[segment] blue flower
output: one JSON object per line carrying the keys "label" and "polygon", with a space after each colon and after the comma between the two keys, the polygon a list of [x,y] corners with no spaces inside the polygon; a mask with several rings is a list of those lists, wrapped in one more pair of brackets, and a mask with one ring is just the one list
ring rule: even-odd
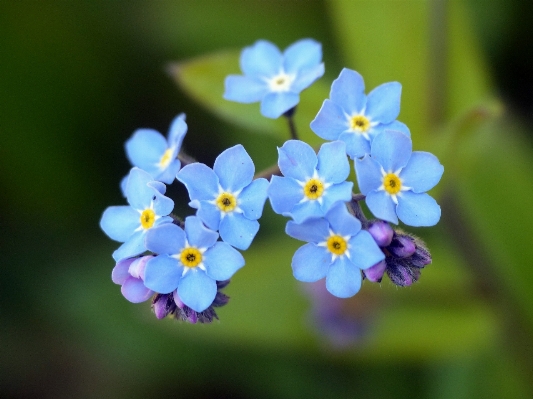
{"label": "blue flower", "polygon": [[187,188],[191,199],[190,206],[198,210],[197,215],[210,229],[219,231],[222,240],[241,250],[248,249],[259,228],[258,220],[261,216],[267,195],[268,180],[261,178],[253,180],[255,169],[253,162],[242,145],[237,145],[222,152],[217,158],[212,169],[201,163],[195,163],[187,165],[178,173],[177,177]]}
{"label": "blue flower", "polygon": [[217,294],[217,281],[227,280],[239,269],[244,265],[244,260],[241,254],[227,243],[217,241],[219,234],[207,228],[197,216],[189,216],[185,222],[185,231],[174,224],[165,224],[151,230],[146,234],[146,245],[149,250],[159,255],[149,261],[146,266],[144,284],[149,288],[161,294],[168,294],[177,289],[182,302],[196,312],[201,312],[211,306]]}
{"label": "blue flower", "polygon": [[333,82],[330,93],[330,99],[325,100],[315,119],[311,123],[311,129],[320,137],[327,140],[341,140],[347,143],[347,153],[352,159],[361,157],[370,152],[370,146],[373,139],[377,134],[385,130],[391,130],[400,131],[410,137],[410,131],[405,124],[395,120],[399,114],[400,110],[401,84],[397,82],[391,82],[380,85],[366,96],[364,92],[365,88],[362,76],[355,71],[344,68],[337,79]]}
{"label": "blue flower", "polygon": [[174,206],[174,201],[163,195],[166,187],[163,183],[154,181],[148,173],[138,168],[132,168],[129,175],[126,190],[127,199],[130,206],[111,206],[104,211],[100,223],[102,230],[112,239],[123,243],[113,254],[113,258],[117,261],[136,256],[145,251],[144,238],[145,233],[154,227],[164,223],[172,222],[172,218],[168,217]]}
{"label": "blue flower", "polygon": [[440,180],[444,169],[435,156],[426,152],[412,152],[412,143],[410,138],[399,132],[390,131],[379,134],[372,143],[371,154],[355,161],[356,174],[360,190],[366,197],[366,203],[370,210],[377,218],[397,224],[399,218],[403,223],[413,226],[433,226],[439,221],[441,214],[440,207],[432,197],[425,193],[436,185]]}
{"label": "blue flower", "polygon": [[350,168],[346,153],[346,147],[344,142],[338,141],[323,144],[317,155],[311,146],[299,140],[288,140],[278,151],[279,155],[278,164],[280,170],[285,177],[272,176],[271,182],[268,188],[268,194],[273,210],[277,213],[293,218],[297,224],[308,218],[324,216],[329,209],[338,201],[350,201],[353,183],[345,181],[349,174]]}
{"label": "blue flower", "polygon": [[149,173],[155,180],[170,184],[173,182],[181,164],[177,157],[187,130],[187,126],[184,114],[180,114],[175,118],[171,124],[168,135],[168,139],[166,139],[158,132],[152,129],[138,129],[126,143],[126,154],[132,165],[141,169]]}
{"label": "blue flower", "polygon": [[294,276],[297,280],[305,282],[314,282],[326,277],[326,287],[329,292],[337,297],[346,298],[355,295],[360,289],[362,280],[361,271],[369,268],[386,257],[366,230],[361,230],[361,224],[359,220],[349,213],[344,203],[338,203],[326,214],[325,218],[313,218],[299,224],[292,221],[288,222],[286,228],[286,233],[290,236],[308,243],[298,249],[292,258],[292,267]]}
{"label": "blue flower", "polygon": [[299,103],[299,93],[310,85],[324,74],[324,65],[321,61],[322,57],[321,44],[311,39],[303,39],[292,44],[282,53],[273,43],[263,40],[259,40],[253,45],[244,49],[241,54],[240,61],[240,66],[244,75],[231,75],[226,78],[224,98],[228,100],[245,103],[261,102],[261,114],[270,118],[277,118],[294,107]]}
{"label": "blue flower", "polygon": [[124,259],[118,262],[117,263],[112,272],[112,281],[116,284],[121,285],[121,291],[124,297],[129,301],[133,303],[139,303],[147,300],[155,293],[144,285],[144,272],[146,263],[154,257],[149,255],[141,257]]}

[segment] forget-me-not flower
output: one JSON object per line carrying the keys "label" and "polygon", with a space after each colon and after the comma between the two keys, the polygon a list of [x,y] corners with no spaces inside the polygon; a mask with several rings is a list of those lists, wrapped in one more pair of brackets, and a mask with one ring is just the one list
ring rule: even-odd
{"label": "forget-me-not flower", "polygon": [[147,300],[155,293],[144,285],[144,271],[146,263],[154,256],[149,255],[140,257],[124,259],[118,262],[117,263],[112,272],[112,281],[116,284],[121,285],[121,291],[124,297],[129,301],[133,303],[139,303]]}
{"label": "forget-me-not flower", "polygon": [[173,181],[182,163],[176,158],[181,148],[182,142],[187,131],[187,127],[184,114],[180,114],[172,121],[167,138],[166,140],[158,131],[151,129],[140,129],[136,130],[130,139],[125,143],[127,157],[134,166],[144,170],[150,174],[154,180],[160,181],[170,185]]}
{"label": "forget-me-not flower", "polygon": [[441,214],[440,207],[433,198],[426,193],[440,181],[444,168],[433,154],[426,152],[412,151],[412,142],[410,138],[400,132],[386,131],[375,137],[371,147],[371,154],[355,161],[356,174],[360,190],[366,197],[366,203],[371,212],[378,218],[393,223],[398,224],[398,217],[403,223],[413,226],[433,226],[439,221]]}
{"label": "forget-me-not flower", "polygon": [[286,233],[290,236],[308,243],[299,248],[295,253],[292,260],[292,267],[294,276],[297,280],[305,282],[314,282],[326,277],[326,287],[329,292],[337,297],[346,298],[354,295],[360,290],[362,279],[361,271],[371,267],[385,258],[384,254],[367,231],[361,229],[361,222],[349,213],[344,203],[336,203],[323,218],[311,218],[300,224],[290,221],[286,225]]}
{"label": "forget-me-not flower", "polygon": [[293,218],[297,224],[308,218],[324,216],[334,203],[341,201],[350,201],[353,183],[346,181],[350,171],[350,167],[346,154],[346,146],[344,142],[338,141],[323,144],[317,155],[311,146],[304,142],[297,140],[289,140],[278,150],[279,156],[278,165],[284,177],[272,176],[271,182],[268,188],[268,194],[273,210],[277,213]]}
{"label": "forget-me-not flower", "polygon": [[185,219],[185,230],[174,224],[165,224],[151,230],[146,236],[146,245],[148,249],[158,255],[146,264],[144,278],[145,286],[161,294],[168,294],[178,289],[180,301],[197,312],[202,312],[212,304],[217,294],[217,281],[227,280],[240,268],[244,265],[244,259],[238,251],[226,243],[217,241],[219,234],[207,228],[197,216],[190,216]]}
{"label": "forget-me-not flower", "polygon": [[325,100],[315,119],[311,123],[311,129],[320,137],[327,140],[340,140],[345,141],[347,153],[352,159],[361,157],[370,152],[370,146],[373,139],[376,135],[385,130],[401,131],[410,137],[410,132],[406,125],[396,120],[400,110],[401,84],[397,82],[391,82],[380,85],[366,95],[364,81],[362,77],[358,72],[344,68],[337,79],[333,82],[330,93],[330,99]]}
{"label": "forget-me-not flower", "polygon": [[322,53],[321,44],[311,39],[301,39],[290,46],[282,53],[273,43],[263,40],[258,41],[253,45],[243,49],[240,59],[240,66],[244,75],[231,75],[226,78],[224,98],[228,100],[245,103],[261,102],[261,114],[270,118],[277,118],[294,107],[299,103],[299,93],[310,85],[324,74],[324,65],[322,61]]}
{"label": "forget-me-not flower", "polygon": [[217,158],[212,169],[201,163],[190,164],[181,169],[176,178],[187,187],[191,199],[190,206],[198,210],[197,215],[210,229],[219,231],[222,240],[237,248],[244,250],[249,247],[259,228],[259,224],[257,220],[261,217],[267,194],[268,181],[263,178],[253,180],[255,169],[254,163],[242,145],[239,144],[224,151]]}
{"label": "forget-me-not flower", "polygon": [[127,181],[126,192],[127,200],[130,206],[111,206],[104,211],[100,223],[100,227],[110,238],[123,243],[113,254],[113,258],[117,261],[136,256],[145,251],[144,236],[150,229],[161,224],[172,222],[172,218],[167,216],[173,210],[174,202],[169,198],[163,195],[165,187],[163,183],[154,181],[148,173],[138,168],[132,168]]}

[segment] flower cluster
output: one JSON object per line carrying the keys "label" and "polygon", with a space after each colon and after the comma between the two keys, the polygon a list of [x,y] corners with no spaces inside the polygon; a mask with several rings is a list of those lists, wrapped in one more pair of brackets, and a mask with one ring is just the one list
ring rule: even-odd
{"label": "flower cluster", "polygon": [[[214,308],[225,305],[229,299],[221,290],[245,263],[241,252],[250,247],[259,229],[259,221],[267,198],[275,212],[291,219],[286,225],[285,234],[305,242],[294,254],[291,264],[294,277],[301,282],[316,283],[325,278],[325,289],[337,298],[353,297],[360,289],[363,281],[380,282],[385,273],[396,286],[406,286],[418,281],[422,268],[431,262],[431,255],[421,240],[392,226],[400,222],[412,226],[433,226],[440,220],[440,207],[427,192],[439,182],[444,169],[435,156],[427,152],[413,151],[409,128],[397,120],[400,110],[401,85],[397,81],[382,84],[366,95],[362,75],[345,67],[331,86],[330,98],[325,100],[309,127],[326,142],[316,149],[298,139],[292,120],[302,91],[324,74],[321,44],[306,38],[292,44],[283,53],[272,43],[262,40],[242,50],[240,64],[243,74],[226,77],[224,98],[243,103],[261,102],[261,114],[270,118],[286,117],[291,128],[291,138],[278,148],[278,172],[255,175],[254,162],[241,144],[222,151],[211,168],[184,155],[181,146],[188,127],[182,113],[173,120],[167,139],[152,129],[138,129],[126,143],[126,154],[134,167],[120,185],[130,206],[111,206],[103,213],[100,224],[106,235],[122,244],[113,254],[116,264],[111,276],[126,299],[134,303],[143,302],[151,298],[153,311],[158,319],[171,315],[178,319],[192,323],[207,323],[218,317]],[[171,214],[174,206],[173,200],[165,196],[166,186],[177,181],[187,188],[194,214],[183,219]],[[353,193],[354,183],[348,180],[353,162],[360,193]],[[376,219],[368,221],[359,204],[363,200]]]}

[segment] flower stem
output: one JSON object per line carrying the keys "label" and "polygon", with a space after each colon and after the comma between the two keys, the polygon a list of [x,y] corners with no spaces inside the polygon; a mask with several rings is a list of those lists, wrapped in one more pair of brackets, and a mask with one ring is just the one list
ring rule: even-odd
{"label": "flower stem", "polygon": [[362,194],[358,193],[356,194],[352,193],[352,198],[350,202],[349,203],[349,210],[356,218],[360,220],[363,225],[364,226],[368,221],[359,203],[359,201],[364,200],[366,197]]}
{"label": "flower stem", "polygon": [[296,108],[295,106],[287,111],[283,114],[287,119],[289,126],[290,133],[291,137],[291,139],[298,140],[298,136],[294,122],[293,116],[295,112]]}
{"label": "flower stem", "polygon": [[183,167],[189,164],[197,162],[194,158],[182,152],[180,152],[177,157],[180,161],[181,163],[181,167]]}

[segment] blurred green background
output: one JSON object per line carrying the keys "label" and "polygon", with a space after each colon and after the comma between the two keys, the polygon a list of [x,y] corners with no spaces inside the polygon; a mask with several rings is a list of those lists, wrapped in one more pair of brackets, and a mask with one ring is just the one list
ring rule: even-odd
{"label": "blurred green background", "polygon": [[[0,337],[0,396],[16,398],[143,398],[147,397],[198,398],[531,398],[533,393],[533,215],[531,208],[533,189],[527,174],[532,171],[533,59],[527,50],[533,43],[530,27],[533,3],[501,1],[190,1],[4,1],[0,3],[0,147],[2,282]],[[384,279],[381,285],[365,284],[359,294],[344,303],[342,312],[362,328],[349,345],[340,346],[335,338],[318,330],[311,315],[312,299],[292,277],[290,258],[301,243],[282,235],[285,220],[266,207],[261,230],[250,250],[244,253],[247,263],[225,290],[233,300],[218,312],[221,320],[210,325],[188,325],[171,320],[158,321],[150,312],[149,303],[134,305],[126,301],[109,278],[114,263],[110,255],[116,246],[97,227],[102,211],[109,205],[124,204],[117,184],[129,168],[122,145],[137,127],[152,127],[165,134],[174,115],[185,111],[189,128],[183,147],[189,154],[210,165],[221,150],[242,142],[260,170],[277,161],[276,148],[288,137],[284,123],[260,118],[258,105],[231,104],[221,99],[224,75],[238,72],[238,50],[262,37],[284,47],[305,36],[322,42],[327,74],[304,94],[295,120],[304,139],[316,145],[320,142],[308,127],[329,92],[329,86],[344,66],[361,71],[368,89],[395,79],[403,84],[401,120],[411,127],[415,149],[435,152],[446,167],[441,184],[432,193],[444,209],[441,223],[434,228],[406,229],[425,238],[433,254],[433,264],[426,268],[419,283],[400,290]],[[171,188],[180,215],[190,215],[185,190]]]}

